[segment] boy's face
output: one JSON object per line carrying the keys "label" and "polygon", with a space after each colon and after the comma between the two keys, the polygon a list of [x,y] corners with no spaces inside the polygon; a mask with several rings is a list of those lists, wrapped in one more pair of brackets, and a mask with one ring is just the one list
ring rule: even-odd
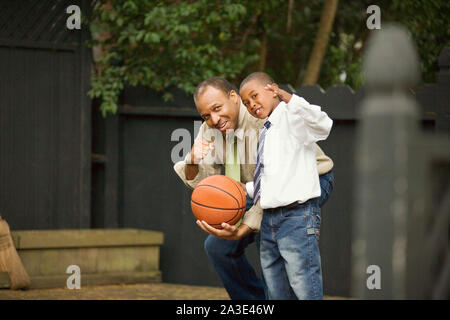
{"label": "boy's face", "polygon": [[275,96],[274,96],[273,92],[264,88],[265,87],[261,82],[256,79],[254,79],[245,84],[240,91],[241,98],[249,113],[253,116],[260,119],[264,119],[268,117],[272,112],[275,107],[279,104],[279,99]]}
{"label": "boy's face", "polygon": [[195,103],[198,111],[209,127],[218,129],[224,134],[226,134],[226,130],[236,129],[238,121],[240,100],[236,92],[233,89],[228,95],[222,91],[211,86],[209,86],[196,98]]}

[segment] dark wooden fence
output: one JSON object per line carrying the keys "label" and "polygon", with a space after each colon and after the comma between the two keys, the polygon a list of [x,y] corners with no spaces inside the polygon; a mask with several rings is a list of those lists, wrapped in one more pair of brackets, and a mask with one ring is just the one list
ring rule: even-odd
{"label": "dark wooden fence", "polygon": [[33,0],[23,1],[1,0],[0,5],[0,211],[13,229],[90,228],[90,159],[91,139],[90,100],[87,95],[90,75],[90,50],[82,44],[89,38],[89,29],[69,30],[66,26],[67,15],[66,8],[73,4],[78,5],[83,13],[89,13],[89,2],[76,0],[42,1]]}

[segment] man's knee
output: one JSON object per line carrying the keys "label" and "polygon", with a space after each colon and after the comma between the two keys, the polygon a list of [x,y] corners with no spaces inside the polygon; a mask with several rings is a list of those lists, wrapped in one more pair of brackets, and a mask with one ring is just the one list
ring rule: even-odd
{"label": "man's knee", "polygon": [[209,235],[206,239],[204,243],[204,248],[207,254],[210,258],[217,259],[223,258],[226,255],[227,251],[223,244],[224,240],[216,237],[212,235]]}
{"label": "man's knee", "polygon": [[214,242],[211,235],[210,235],[205,239],[204,244],[204,248],[205,250],[208,255],[213,254],[214,248]]}
{"label": "man's knee", "polygon": [[211,258],[216,259],[228,259],[232,257],[239,257],[244,254],[246,248],[250,243],[254,242],[254,235],[250,233],[246,238],[238,240],[227,240],[216,237],[210,234],[206,239],[204,243],[204,248],[207,254]]}

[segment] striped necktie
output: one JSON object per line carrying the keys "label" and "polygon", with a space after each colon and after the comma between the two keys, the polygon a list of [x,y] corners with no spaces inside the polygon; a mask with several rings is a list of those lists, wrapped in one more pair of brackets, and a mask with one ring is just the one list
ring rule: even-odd
{"label": "striped necktie", "polygon": [[261,177],[264,167],[263,160],[263,156],[264,144],[266,133],[268,129],[270,126],[270,122],[266,121],[262,130],[257,146],[257,161],[254,176],[254,203],[256,204],[260,198],[261,194],[261,188],[260,190],[261,182]]}

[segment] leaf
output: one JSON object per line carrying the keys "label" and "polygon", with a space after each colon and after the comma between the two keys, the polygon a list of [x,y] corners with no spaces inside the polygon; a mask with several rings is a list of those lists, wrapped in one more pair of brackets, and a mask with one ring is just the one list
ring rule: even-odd
{"label": "leaf", "polygon": [[160,37],[157,33],[151,32],[150,32],[145,35],[144,40],[145,43],[159,43],[160,41]]}

